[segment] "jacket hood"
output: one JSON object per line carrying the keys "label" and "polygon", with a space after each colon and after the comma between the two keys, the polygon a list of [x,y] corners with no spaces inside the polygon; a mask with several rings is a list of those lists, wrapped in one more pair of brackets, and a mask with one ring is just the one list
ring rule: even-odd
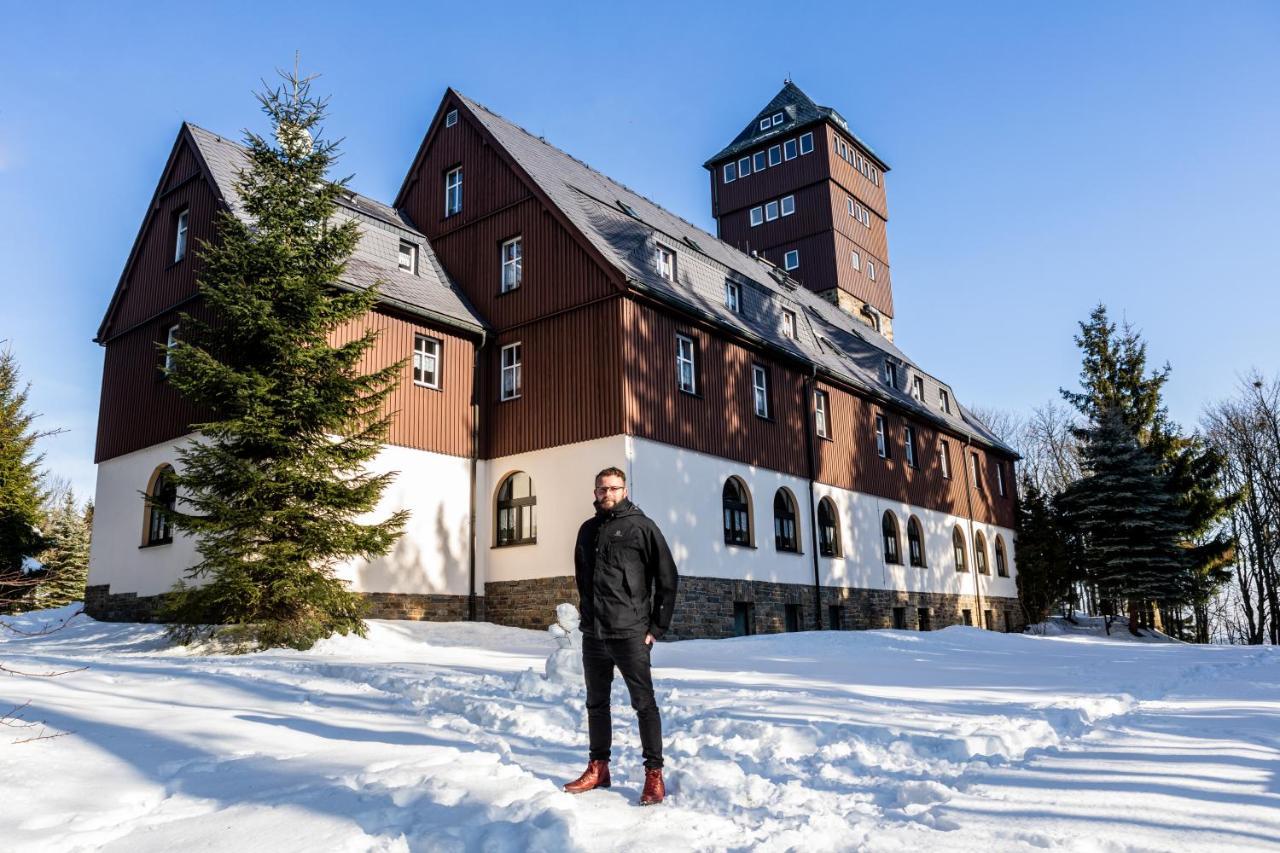
{"label": "jacket hood", "polygon": [[638,506],[631,502],[629,498],[624,498],[611,510],[603,510],[597,500],[594,504],[597,516],[603,518],[618,518],[636,515],[644,515]]}

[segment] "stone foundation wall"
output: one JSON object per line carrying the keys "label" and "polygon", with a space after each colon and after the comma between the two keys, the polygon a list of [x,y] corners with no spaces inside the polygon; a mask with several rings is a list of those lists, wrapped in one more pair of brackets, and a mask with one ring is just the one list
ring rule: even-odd
{"label": "stone foundation wall", "polygon": [[156,614],[166,598],[164,594],[140,597],[135,593],[110,593],[110,584],[86,586],[83,612],[96,620],[110,622],[154,622],[159,621]]}
{"label": "stone foundation wall", "polygon": [[502,625],[544,630],[555,621],[555,606],[568,601],[578,607],[579,601],[575,579],[572,575],[511,581],[485,583],[485,614],[488,621]]}

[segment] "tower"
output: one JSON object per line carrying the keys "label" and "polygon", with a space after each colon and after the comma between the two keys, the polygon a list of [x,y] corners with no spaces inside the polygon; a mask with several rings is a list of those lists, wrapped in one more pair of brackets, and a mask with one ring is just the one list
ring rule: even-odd
{"label": "tower", "polygon": [[784,269],[803,284],[892,340],[894,313],[886,231],[887,213],[884,177],[890,167],[851,131],[845,118],[833,108],[818,105],[789,80],[731,143],[704,164],[711,174],[712,210],[720,237],[745,252],[755,252]]}

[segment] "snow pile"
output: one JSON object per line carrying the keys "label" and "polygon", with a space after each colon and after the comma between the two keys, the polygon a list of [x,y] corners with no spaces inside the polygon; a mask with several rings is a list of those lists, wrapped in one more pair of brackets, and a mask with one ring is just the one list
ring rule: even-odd
{"label": "snow pile", "polygon": [[19,780],[0,801],[5,850],[389,850],[984,850],[1279,849],[1280,825],[1280,651],[1007,635],[960,627],[937,632],[819,632],[659,644],[652,656],[666,735],[668,801],[658,809],[636,808],[642,777],[639,741],[625,686],[615,681],[613,787],[572,798],[559,790],[587,758],[583,684],[557,662],[575,652],[571,613],[565,612],[558,632],[533,632],[484,624],[372,622],[369,639],[334,637],[307,653],[276,652],[240,657],[206,657],[166,646],[158,626],[101,624],[81,617],[46,637],[0,637],[0,658],[28,669],[89,668],[56,679],[0,679],[0,703],[33,702],[23,713],[69,735],[50,740],[0,747],[0,774]]}

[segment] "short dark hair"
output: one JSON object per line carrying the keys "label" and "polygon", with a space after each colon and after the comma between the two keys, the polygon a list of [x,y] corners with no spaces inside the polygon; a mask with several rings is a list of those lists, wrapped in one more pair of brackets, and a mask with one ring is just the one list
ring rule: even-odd
{"label": "short dark hair", "polygon": [[616,476],[626,483],[626,473],[619,468],[611,466],[600,471],[595,478],[595,483],[607,476]]}

